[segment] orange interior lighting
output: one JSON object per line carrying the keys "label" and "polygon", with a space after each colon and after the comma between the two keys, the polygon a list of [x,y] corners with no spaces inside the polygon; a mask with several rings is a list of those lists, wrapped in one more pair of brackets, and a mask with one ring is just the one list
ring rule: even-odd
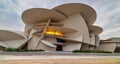
{"label": "orange interior lighting", "polygon": [[54,31],[46,31],[46,34],[56,35],[58,36],[62,36],[64,35],[60,32]]}

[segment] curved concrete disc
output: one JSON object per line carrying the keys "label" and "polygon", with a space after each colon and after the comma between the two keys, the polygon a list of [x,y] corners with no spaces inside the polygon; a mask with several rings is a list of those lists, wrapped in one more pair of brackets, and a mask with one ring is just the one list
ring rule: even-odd
{"label": "curved concrete disc", "polygon": [[69,16],[79,13],[81,14],[88,25],[92,25],[95,21],[96,19],[96,15],[97,17],[95,10],[91,7],[87,5],[79,3],[71,3],[69,4],[65,4],[58,6],[52,9],[55,10],[61,13],[66,16]]}
{"label": "curved concrete disc", "polygon": [[[49,26],[48,25],[47,30],[52,31],[50,30],[54,31],[61,32],[65,34],[66,33],[70,33],[77,32],[77,30],[65,27],[61,27],[53,26]],[[41,27],[34,27],[34,29],[37,29],[35,30],[40,29],[44,28],[44,26],[39,26]]]}
{"label": "curved concrete disc", "polygon": [[100,27],[96,26],[90,26],[89,29],[89,31],[93,32],[95,35],[99,34],[104,30]]}
{"label": "curved concrete disc", "polygon": [[[56,22],[50,22],[49,26],[50,25],[55,26],[63,26],[63,24]],[[33,27],[44,26],[48,23],[46,22],[39,22],[41,23],[38,23]]]}
{"label": "curved concrete disc", "polygon": [[5,43],[5,42],[0,41],[0,47],[4,47],[2,48],[8,47]]}
{"label": "curved concrete disc", "polygon": [[41,40],[42,43],[46,45],[51,47],[56,48],[56,46],[50,42],[45,40]]}
{"label": "curved concrete disc", "polygon": [[60,21],[65,19],[66,17],[58,12],[53,10],[41,8],[31,8],[33,9],[29,9],[23,12],[22,17],[23,22],[26,23],[37,23],[41,21],[49,21],[47,20],[51,18],[52,20],[53,21]]}
{"label": "curved concrete disc", "polygon": [[9,30],[0,30],[0,40],[2,41],[11,40],[20,39],[24,39],[25,37],[17,32]]}

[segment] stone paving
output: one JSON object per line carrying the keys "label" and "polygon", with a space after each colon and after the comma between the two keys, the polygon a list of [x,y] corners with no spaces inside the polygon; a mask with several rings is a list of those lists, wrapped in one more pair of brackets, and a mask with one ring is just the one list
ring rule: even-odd
{"label": "stone paving", "polygon": [[120,54],[116,53],[81,53],[77,54],[79,53],[75,54],[74,52],[74,54],[70,52],[0,52],[0,64],[120,64]]}
{"label": "stone paving", "polygon": [[65,55],[70,56],[72,56],[70,55],[75,56],[120,56],[120,53],[78,53],[66,52],[62,52],[56,51],[58,52],[0,52],[0,55],[29,55],[27,56],[32,55],[60,55],[58,56],[63,55],[67,56]]}

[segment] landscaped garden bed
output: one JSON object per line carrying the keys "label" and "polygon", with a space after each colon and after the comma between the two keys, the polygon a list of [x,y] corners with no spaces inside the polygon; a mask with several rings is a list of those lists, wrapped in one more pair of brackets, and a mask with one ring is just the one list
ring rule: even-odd
{"label": "landscaped garden bed", "polygon": [[41,51],[45,51],[40,49],[38,50],[34,50],[28,49],[30,50],[26,49],[14,48],[6,48],[2,51],[11,52],[34,52]]}
{"label": "landscaped garden bed", "polygon": [[92,50],[74,50],[71,52],[76,53],[113,53],[108,51],[104,51]]}

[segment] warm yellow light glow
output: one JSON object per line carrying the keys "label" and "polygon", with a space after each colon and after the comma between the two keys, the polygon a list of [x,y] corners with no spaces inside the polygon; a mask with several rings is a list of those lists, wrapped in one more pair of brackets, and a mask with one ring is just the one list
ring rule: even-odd
{"label": "warm yellow light glow", "polygon": [[59,36],[63,36],[64,35],[60,32],[54,31],[46,31],[46,34],[50,34]]}

